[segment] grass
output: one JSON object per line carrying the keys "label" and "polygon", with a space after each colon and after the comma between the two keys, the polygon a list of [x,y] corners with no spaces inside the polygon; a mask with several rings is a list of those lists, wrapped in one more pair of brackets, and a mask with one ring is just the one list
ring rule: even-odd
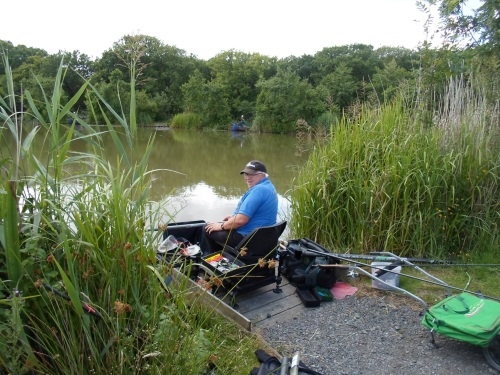
{"label": "grass", "polygon": [[[291,194],[292,208],[291,232],[298,236],[306,236],[336,252],[366,253],[372,251],[390,251],[402,256],[458,259],[468,262],[497,258],[500,199],[498,167],[500,155],[497,151],[498,129],[490,119],[482,114],[492,112],[484,110],[484,102],[476,98],[466,109],[455,103],[471,97],[470,89],[460,86],[451,90],[447,98],[450,106],[436,113],[436,125],[430,128],[420,123],[418,110],[410,107],[401,100],[374,110],[365,110],[356,123],[345,118],[332,127],[330,137],[322,143],[316,144],[307,163],[298,174]],[[453,94],[459,98],[453,101]]]}
{"label": "grass", "polygon": [[[500,276],[500,266],[463,267],[459,266],[447,267],[418,265],[425,271],[443,281],[451,287],[450,294],[459,294],[463,289],[472,293],[480,293],[486,296],[495,298],[500,300],[500,292],[495,282]],[[419,271],[408,266],[403,266],[401,272],[399,286],[404,289],[422,299],[429,307],[443,300],[447,295],[448,291],[444,287],[434,284],[432,279],[426,276]],[[398,292],[384,291],[372,287],[372,279],[366,276],[361,276],[361,280],[346,279],[348,283],[352,284],[359,288],[356,294],[357,298],[369,297],[389,299],[394,306],[410,306],[415,309],[422,310],[422,305],[414,299],[408,296],[403,295]]]}
{"label": "grass", "polygon": [[187,129],[202,128],[202,120],[200,116],[193,113],[182,113],[173,117],[170,126],[174,128],[182,128]]}

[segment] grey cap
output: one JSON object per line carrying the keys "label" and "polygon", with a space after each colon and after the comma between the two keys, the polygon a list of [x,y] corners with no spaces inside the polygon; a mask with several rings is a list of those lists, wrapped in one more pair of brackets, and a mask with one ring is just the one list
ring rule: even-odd
{"label": "grey cap", "polygon": [[245,173],[250,174],[256,174],[260,172],[265,173],[267,173],[267,169],[263,163],[257,160],[253,160],[249,162],[248,162],[245,167],[240,173],[241,174]]}

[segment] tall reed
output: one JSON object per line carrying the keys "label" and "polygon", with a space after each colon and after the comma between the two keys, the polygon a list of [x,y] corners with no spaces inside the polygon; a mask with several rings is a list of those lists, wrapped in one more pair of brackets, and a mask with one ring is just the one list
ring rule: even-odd
{"label": "tall reed", "polygon": [[[138,156],[134,152],[134,136],[124,117],[118,115],[88,82],[66,103],[62,103],[61,98],[64,69],[61,62],[51,97],[45,97],[43,103],[35,103],[29,93],[25,93],[30,111],[19,110],[16,103],[24,101],[16,96],[13,82],[9,80],[7,100],[0,98],[1,135],[15,145],[10,156],[2,153],[0,174],[4,183],[0,192],[0,317],[0,373],[76,374],[107,373],[113,374],[166,373],[202,374],[212,362],[227,373],[247,373],[253,366],[255,343],[250,337],[243,337],[227,322],[197,300],[186,300],[186,283],[167,286],[158,280],[156,275],[168,276],[172,272],[171,265],[156,265],[154,244],[160,235],[157,211],[149,200],[149,182],[148,157],[155,139],[150,141],[146,152]],[[106,128],[91,126],[70,109],[83,94],[90,96],[94,111],[100,111],[106,120]],[[117,160],[107,160],[100,138],[103,130],[110,133],[120,156]],[[41,158],[31,147],[31,140],[38,136],[44,137],[47,153]],[[27,127],[17,121],[29,112],[39,125],[25,134]],[[74,152],[70,145],[76,140],[86,140],[89,152]],[[82,127],[66,126],[62,120],[71,115]],[[106,111],[116,117],[111,121],[105,117]],[[45,111],[37,110],[42,104]],[[119,127],[111,126],[118,121]]]}
{"label": "tall reed", "polygon": [[469,256],[473,253],[492,253],[498,244],[500,191],[498,187],[499,177],[498,129],[495,125],[498,120],[498,109],[487,111],[481,95],[475,92],[460,79],[451,80],[441,108],[435,113],[435,125],[430,128],[420,123],[417,111],[400,100],[377,109],[365,110],[357,122],[352,122],[345,118],[332,128],[330,140],[324,144],[318,144],[296,179],[296,185],[291,194],[292,206],[292,232],[298,236],[308,236],[337,251],[364,252],[385,250],[404,255],[435,257]]}

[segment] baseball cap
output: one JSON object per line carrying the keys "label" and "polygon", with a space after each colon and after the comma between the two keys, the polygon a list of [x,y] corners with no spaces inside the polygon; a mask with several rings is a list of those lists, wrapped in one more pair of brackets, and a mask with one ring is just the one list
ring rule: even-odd
{"label": "baseball cap", "polygon": [[263,163],[257,160],[251,160],[253,161],[248,162],[245,167],[240,173],[241,174],[245,173],[250,174],[257,174],[258,172],[267,173],[267,169]]}

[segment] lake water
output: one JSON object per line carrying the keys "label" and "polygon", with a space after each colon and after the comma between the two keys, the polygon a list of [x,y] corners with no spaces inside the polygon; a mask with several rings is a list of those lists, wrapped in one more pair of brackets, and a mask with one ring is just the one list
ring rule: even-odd
{"label": "lake water", "polygon": [[[250,160],[259,159],[266,165],[269,175],[279,194],[279,219],[288,219],[289,211],[289,192],[298,167],[303,166],[307,159],[307,154],[298,152],[296,137],[292,135],[266,134],[256,134],[249,132],[234,132],[196,131],[146,128],[139,131],[132,156],[138,157],[144,154],[147,143],[151,136],[156,135],[149,163],[149,170],[153,171],[151,199],[158,204],[156,208],[166,213],[162,216],[162,222],[202,220],[209,221],[219,221],[227,215],[231,214],[239,199],[247,189],[244,179],[239,173]],[[104,133],[103,141],[106,158],[112,163],[117,159],[117,151],[110,136]],[[77,140],[70,146],[73,151],[89,152],[87,142]],[[40,143],[35,149],[42,154],[44,148],[41,144],[43,138],[40,134]],[[41,159],[46,160],[41,154]]]}
{"label": "lake water", "polygon": [[[152,199],[159,202],[165,201],[167,209],[171,214],[175,214],[175,221],[189,221],[194,220],[219,221],[227,215],[231,214],[238,201],[247,189],[243,177],[239,174],[249,160],[259,159],[266,165],[269,175],[279,194],[279,218],[286,219],[289,212],[289,192],[298,167],[302,166],[307,161],[307,155],[297,153],[296,138],[288,135],[218,132],[208,132],[177,130],[157,131],[152,155],[150,159],[150,169],[156,170],[152,187]],[[140,136],[146,138],[146,132]],[[173,171],[160,170],[168,169]]]}

